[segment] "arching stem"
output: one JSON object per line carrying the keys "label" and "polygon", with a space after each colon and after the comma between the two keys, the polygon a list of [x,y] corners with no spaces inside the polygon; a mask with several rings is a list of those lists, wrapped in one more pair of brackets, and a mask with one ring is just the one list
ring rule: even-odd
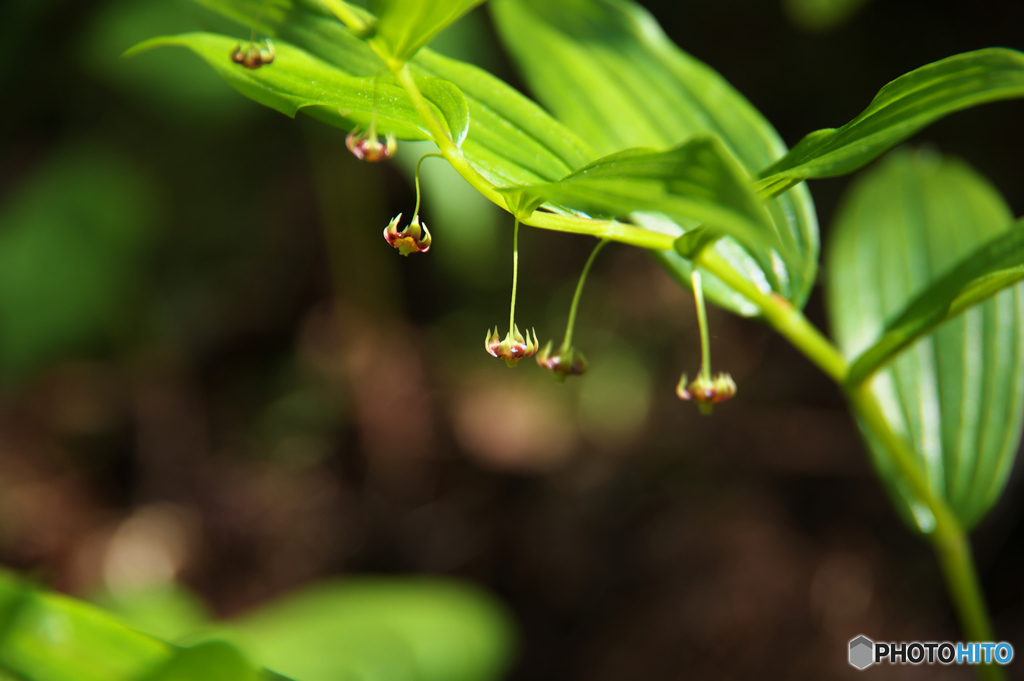
{"label": "arching stem", "polygon": [[420,179],[420,167],[422,163],[426,158],[431,157],[444,158],[440,153],[429,153],[422,156],[418,161],[415,168],[414,179],[416,195],[416,203],[415,205],[414,216],[418,216],[421,200]]}
{"label": "arching stem", "polygon": [[562,346],[563,352],[571,348],[577,312],[583,289],[591,267],[597,255],[608,241],[608,239],[601,239],[592,251],[586,262],[579,279],[574,295],[570,309],[566,330]]}
{"label": "arching stem", "polygon": [[513,263],[513,278],[510,311],[509,334],[514,334],[514,318],[516,299],[518,267],[518,241],[519,221],[517,217],[514,226]]}
{"label": "arching stem", "polygon": [[701,374],[704,380],[710,382],[711,378],[711,368],[710,347],[708,327],[705,304],[702,287],[702,280],[700,274],[695,267],[692,272],[691,279],[696,305],[701,345],[701,353],[702,357]]}

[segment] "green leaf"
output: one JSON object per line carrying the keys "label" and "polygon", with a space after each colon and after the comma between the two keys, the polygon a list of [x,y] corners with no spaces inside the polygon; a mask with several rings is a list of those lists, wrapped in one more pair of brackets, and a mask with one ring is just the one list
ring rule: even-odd
{"label": "green leaf", "polygon": [[[949,503],[966,527],[976,524],[1001,495],[1019,442],[1024,405],[1024,290],[1020,284],[1004,290],[934,328],[933,324],[959,311],[1012,276],[1014,259],[1019,258],[1018,233],[1007,205],[990,183],[961,162],[898,150],[854,185],[840,209],[828,255],[829,273],[827,301],[834,334],[844,355],[851,361],[866,352],[890,331],[902,329],[935,330],[917,339],[871,378],[870,386],[892,428],[912,441],[932,488]],[[931,520],[905,492],[883,450],[872,444],[875,462],[899,507],[926,532]],[[986,281],[981,261],[990,256],[995,279]],[[997,253],[1006,246],[1006,259]]]}
{"label": "green leaf", "polygon": [[[595,153],[570,130],[542,110],[539,106],[499,79],[472,65],[446,58],[424,47],[409,64],[413,73],[454,83],[461,91],[469,105],[469,131],[462,145],[463,154],[483,176],[497,185],[520,184],[559,179],[596,157]],[[199,0],[203,5],[244,26],[247,33],[259,15],[258,31],[273,38],[279,48],[283,41],[303,50],[352,78],[370,79],[385,66],[366,42],[353,35],[320,0],[276,0],[261,11],[263,0]],[[402,139],[425,139],[422,127],[405,136],[395,129],[396,134]],[[347,121],[326,120],[345,129],[351,127]]]}
{"label": "green leaf", "polygon": [[484,0],[381,0],[377,2],[379,19],[376,25],[376,34],[373,40],[392,58],[402,62],[409,59],[443,29],[472,9]]}
{"label": "green leaf", "polygon": [[[276,56],[272,63],[253,70],[232,62],[230,56],[240,43],[230,37],[208,33],[190,33],[150,39],[132,48],[125,55],[130,56],[158,47],[169,46],[185,47],[204,59],[222,78],[247,97],[292,117],[301,109],[309,109],[310,115],[347,130],[357,125],[364,129],[369,128],[376,103],[377,130],[383,133],[392,133],[404,139],[428,139],[427,131],[403,90],[389,74],[374,78],[355,78],[302,50],[284,42],[275,43]],[[436,79],[420,77],[416,79],[424,95],[456,143],[460,143],[468,132],[469,112],[465,99],[454,85]]]}
{"label": "green leaf", "polygon": [[250,664],[235,647],[221,641],[211,641],[189,648],[181,649],[169,662],[154,673],[144,677],[144,681],[196,681],[226,679],[234,681],[260,681],[267,678]]}
{"label": "green leaf", "polygon": [[510,188],[501,191],[511,211],[528,213],[544,202],[597,217],[627,217],[636,211],[659,212],[682,224],[700,223],[700,237],[694,240],[685,235],[677,241],[678,248],[692,257],[691,248],[707,246],[714,239],[728,235],[744,246],[765,272],[772,272],[772,250],[786,251],[774,230],[768,214],[751,190],[746,176],[716,137],[699,136],[670,151],[659,152],[643,149],[625,150],[601,159],[557,182]]}
{"label": "green leaf", "polygon": [[7,571],[0,571],[0,673],[6,671],[34,681],[207,681],[286,681],[282,676],[252,667],[236,649],[224,642],[212,642],[189,648],[181,648],[133,630],[99,608],[72,598],[39,590]]}
{"label": "green leaf", "polygon": [[858,357],[850,369],[846,383],[853,385],[866,379],[899,352],[941,323],[960,314],[970,307],[986,300],[1000,291],[1024,279],[1024,220],[1019,220],[1013,229],[997,236],[960,262],[953,270],[935,282],[910,303],[904,311],[886,324],[884,334],[880,340]]}
{"label": "green leaf", "polygon": [[1005,48],[989,48],[953,56],[924,66],[902,76],[883,87],[865,110],[853,120],[840,128],[819,130],[806,136],[783,158],[763,172],[759,187],[766,194],[777,195],[806,179],[840,176],[858,169],[933,122],[951,113],[980,104],[1024,96],[1024,53]]}
{"label": "green leaf", "polygon": [[357,578],[317,586],[283,599],[209,634],[233,642],[261,664],[302,681],[336,681],[340,679],[402,679],[408,681],[490,681],[500,679],[510,659],[513,632],[505,611],[485,594],[454,581],[431,578]]}
{"label": "green leaf", "polygon": [[[535,94],[559,119],[605,156],[629,147],[643,146],[662,150],[675,147],[697,135],[717,135],[751,178],[787,152],[777,133],[758,111],[716,72],[672,43],[645,9],[624,0],[495,0],[491,5],[499,33]],[[787,298],[802,307],[815,280],[818,254],[818,235],[815,211],[808,191],[798,190],[767,203],[767,209],[782,246],[800,257],[762,270],[730,239],[719,240],[714,249],[763,290],[770,291],[767,281],[775,281]],[[742,315],[756,314],[757,308],[737,294],[705,277],[707,297]],[[689,282],[690,262],[673,251],[657,255],[680,282]],[[637,216],[635,222],[680,235],[694,224],[674,225],[656,216]]]}

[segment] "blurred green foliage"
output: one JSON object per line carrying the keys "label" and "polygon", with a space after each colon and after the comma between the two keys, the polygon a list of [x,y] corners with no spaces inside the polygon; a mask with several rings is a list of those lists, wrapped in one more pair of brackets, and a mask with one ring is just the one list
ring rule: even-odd
{"label": "blurred green foliage", "polygon": [[61,151],[25,180],[0,210],[0,380],[9,383],[72,351],[110,349],[129,340],[136,331],[138,305],[145,301],[147,252],[153,243],[160,215],[156,189],[135,164],[110,152],[82,146]]}
{"label": "blurred green foliage", "polygon": [[317,585],[271,604],[215,630],[212,636],[230,641],[265,666],[302,681],[336,681],[340,679],[415,681],[489,681],[500,678],[512,658],[514,634],[509,618],[495,599],[472,587],[448,579],[422,578],[356,578]]}
{"label": "blurred green foliage", "polygon": [[[215,625],[205,622],[193,595],[179,588],[123,594],[116,599],[104,598],[113,614],[86,603],[36,589],[10,573],[0,574],[0,669],[39,681],[269,681],[279,675],[254,668],[252,661],[300,681],[492,681],[500,677],[511,659],[514,635],[509,618],[497,601],[479,590],[450,580],[423,578],[362,578],[318,585],[235,620]],[[159,633],[181,645],[172,645],[143,631]]]}

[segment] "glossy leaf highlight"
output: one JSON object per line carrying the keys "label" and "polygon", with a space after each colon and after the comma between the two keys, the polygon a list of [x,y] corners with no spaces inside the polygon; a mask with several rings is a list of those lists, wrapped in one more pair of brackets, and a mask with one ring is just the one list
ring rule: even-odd
{"label": "glossy leaf highlight", "polygon": [[927,65],[901,76],[883,87],[865,110],[853,120],[840,128],[819,130],[806,136],[783,158],[764,171],[758,186],[766,195],[779,195],[805,179],[840,176],[858,169],[933,122],[951,113],[987,102],[1024,97],[1024,53],[1006,48],[989,48],[953,56]]}
{"label": "glossy leaf highlight", "polygon": [[699,136],[670,151],[658,152],[645,149],[632,149],[616,153],[595,162],[557,182],[501,190],[512,212],[528,213],[544,202],[585,213],[593,217],[627,217],[637,211],[659,212],[668,216],[678,223],[702,225],[677,239],[677,250],[691,258],[700,250],[721,236],[729,236],[742,245],[766,272],[772,272],[771,260],[773,250],[785,250],[773,228],[769,215],[750,189],[746,174],[735,162],[716,137]]}
{"label": "glossy leaf highlight", "polygon": [[880,340],[862,354],[851,367],[847,382],[852,385],[866,379],[893,356],[941,323],[960,314],[969,308],[986,300],[1000,291],[1024,279],[1024,220],[1020,220],[1009,231],[994,238],[962,261],[956,267],[913,300],[902,313],[886,324],[885,333]]}
{"label": "glossy leaf highlight", "polygon": [[[698,135],[716,135],[751,178],[787,152],[775,130],[748,101],[711,68],[681,50],[662,31],[653,17],[637,4],[623,0],[566,0],[558,3],[541,0],[495,0],[490,4],[501,36],[536,96],[562,121],[602,154],[608,155],[629,147],[673,148]],[[763,272],[732,239],[721,239],[713,248],[766,293],[769,280],[776,282],[782,294],[802,306],[814,282],[818,252],[818,235],[815,211],[808,191],[800,189],[765,204],[782,246],[800,257],[785,264],[774,258],[772,266]],[[757,314],[757,308],[705,273],[707,297],[741,315]],[[682,284],[689,281],[691,263],[676,252],[668,251],[655,255]],[[635,222],[677,235],[694,224],[675,225],[655,215],[636,215]]]}
{"label": "glossy leaf highlight", "polygon": [[[408,64],[415,75],[437,78],[456,85],[468,103],[469,129],[461,148],[467,160],[488,180],[499,185],[519,184],[557,180],[595,158],[596,154],[569,129],[554,119],[539,106],[499,79],[473,65],[447,58],[423,47]],[[385,66],[368,44],[351,33],[323,3],[316,0],[275,0],[260,16],[258,28],[261,34],[271,36],[277,46],[286,43],[296,46],[350,77],[370,79]],[[263,0],[199,0],[204,5],[249,29],[260,10]],[[402,139],[424,139],[422,128],[407,136],[396,133]],[[344,121],[326,120],[347,130],[351,125]]]}
{"label": "glossy leaf highlight", "polygon": [[391,58],[405,62],[442,30],[484,0],[378,0],[377,11],[379,18],[375,26],[376,34],[374,39]]}
{"label": "glossy leaf highlight", "polygon": [[[366,78],[353,77],[301,49],[282,41],[275,43],[276,56],[273,63],[252,70],[233,62],[229,56],[240,42],[230,37],[208,33],[190,33],[181,35],[155,38],[141,43],[128,52],[126,57],[157,47],[170,46],[185,47],[204,59],[226,81],[245,96],[294,118],[299,109],[308,109],[311,116],[348,130],[357,125],[365,129],[369,127],[376,106],[377,130],[382,133],[390,132],[403,139],[428,139],[427,132],[404,92],[389,75]],[[457,144],[464,138],[469,126],[468,104],[455,86],[444,81],[420,77],[418,85]]]}
{"label": "glossy leaf highlight", "polygon": [[[853,361],[903,321],[917,319],[914,304],[964,273],[958,269],[985,251],[977,250],[1016,230],[1008,206],[990,184],[962,162],[899,150],[855,185],[841,208],[828,255],[829,273],[827,300],[834,335],[843,354]],[[946,499],[965,527],[976,524],[1001,495],[1019,442],[1024,405],[1024,288],[1018,284],[940,324],[928,335],[918,338],[870,379],[870,389],[878,399],[891,428],[911,440],[934,491]],[[923,531],[931,529],[929,516],[905,490],[883,450],[871,443],[877,468],[893,493],[896,505]],[[969,302],[978,289],[966,288]]]}

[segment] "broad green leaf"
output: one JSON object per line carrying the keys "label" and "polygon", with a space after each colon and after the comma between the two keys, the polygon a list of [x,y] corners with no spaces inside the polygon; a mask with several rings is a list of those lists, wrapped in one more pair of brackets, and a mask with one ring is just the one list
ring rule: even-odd
{"label": "broad green leaf", "polygon": [[859,356],[850,369],[847,383],[856,384],[868,377],[892,357],[939,324],[960,314],[970,307],[986,300],[1000,291],[1024,279],[1024,220],[1020,220],[1011,230],[997,236],[960,262],[957,266],[914,299],[902,313],[886,324],[885,333],[880,340]]}
{"label": "broad green leaf", "polygon": [[152,674],[139,681],[216,681],[222,679],[236,681],[269,681],[269,678],[252,666],[234,646],[221,641],[211,641],[188,648],[180,649],[172,659]]}
{"label": "broad green leaf", "polygon": [[118,589],[115,593],[104,591],[91,596],[89,600],[114,615],[133,629],[167,641],[173,642],[205,625],[212,618],[202,601],[192,592],[177,584]]}
{"label": "broad green leaf", "polygon": [[36,589],[7,571],[0,571],[0,672],[12,672],[20,678],[40,681],[286,681],[284,677],[252,667],[236,649],[224,642],[212,642],[191,648],[180,648],[131,629],[101,609],[81,601]]}
{"label": "broad green leaf", "polygon": [[480,4],[484,0],[378,0],[377,5],[378,20],[375,26],[376,34],[373,38],[389,56],[402,62],[406,61],[442,30],[474,7]]}
{"label": "broad green leaf", "polygon": [[809,134],[784,157],[763,172],[759,187],[766,194],[777,195],[806,179],[840,176],[858,169],[933,122],[951,113],[987,102],[1024,97],[1024,53],[1005,48],[989,48],[957,55],[926,65],[902,76],[883,87],[865,110],[852,121],[837,129],[824,129]]}
{"label": "broad green leaf", "polygon": [[659,212],[682,224],[700,223],[701,237],[691,241],[692,231],[677,240],[677,249],[691,257],[710,240],[728,235],[744,246],[766,272],[772,272],[771,261],[773,249],[783,250],[766,211],[752,192],[746,176],[716,137],[699,136],[670,151],[660,152],[643,149],[632,149],[616,153],[595,162],[557,182],[501,190],[512,212],[530,212],[544,201],[594,216],[626,217],[637,211]]}
{"label": "broad green leaf", "polygon": [[[942,290],[967,270],[959,270],[1003,236],[1012,245],[1015,228],[1009,209],[996,190],[983,178],[961,162],[898,150],[854,185],[841,208],[828,254],[829,274],[827,300],[834,335],[843,354],[852,361],[904,321],[917,319],[916,301],[928,300],[929,290]],[[948,500],[960,520],[968,527],[977,523],[997,500],[1005,484],[1018,443],[1024,411],[1024,289],[1019,283],[943,322],[929,335],[918,338],[869,380],[891,427],[912,441],[934,491]],[[901,490],[901,484],[884,451],[872,445],[875,461],[899,508],[915,519],[926,532],[930,521]],[[953,286],[951,295],[942,295],[957,312],[986,290],[986,281],[965,288]]]}
{"label": "broad green leaf", "polygon": [[[252,70],[232,62],[230,56],[239,43],[230,37],[207,33],[191,33],[150,39],[132,48],[126,57],[161,46],[185,47],[204,59],[223,78],[241,93],[258,102],[292,117],[301,109],[308,109],[311,116],[343,128],[369,128],[376,104],[377,129],[382,133],[392,133],[404,139],[428,139],[427,131],[405,93],[389,74],[373,78],[355,78],[302,50],[282,41],[275,44],[276,55],[273,63]],[[460,143],[468,130],[469,112],[465,99],[455,86],[437,79],[420,77],[417,83],[456,143]]]}
{"label": "broad green leaf", "polygon": [[63,596],[26,590],[4,624],[4,633],[0,641],[0,665],[20,675],[40,681],[133,681],[147,675],[173,658],[173,648],[167,644],[127,628],[99,609]]}
{"label": "broad green leaf", "polygon": [[267,606],[209,634],[233,642],[260,664],[302,681],[336,681],[340,679],[401,679],[405,681],[489,681],[501,678],[510,658],[513,633],[506,613],[484,593],[453,581],[430,578],[359,578],[316,586]]}
{"label": "broad green leaf", "polygon": [[[497,185],[519,184],[557,180],[595,158],[595,153],[570,130],[556,121],[534,103],[500,80],[475,66],[443,57],[424,47],[409,64],[413,73],[454,83],[465,97],[469,108],[469,129],[462,146],[464,155],[484,177]],[[286,43],[301,49],[349,77],[367,80],[380,73],[384,65],[366,42],[352,35],[324,4],[316,0],[276,0],[260,13],[263,0],[199,0],[202,4],[249,29],[259,13],[258,31],[274,39],[276,47]],[[410,134],[404,139],[422,139],[426,137],[420,128]],[[345,121],[327,120],[346,129],[351,126]],[[276,62],[253,73],[277,66]]]}
{"label": "broad green leaf", "polygon": [[[697,135],[717,135],[751,178],[787,151],[775,130],[751,104],[711,68],[674,46],[647,11],[627,0],[494,0],[491,5],[499,33],[537,97],[564,123],[605,156],[629,147],[673,148]],[[719,241],[714,249],[765,292],[771,280],[787,298],[802,306],[814,282],[818,250],[818,235],[815,211],[809,193],[801,188],[766,204],[781,246],[799,257],[784,264],[776,258],[764,272],[729,238]],[[720,304],[743,315],[756,314],[756,307],[708,276],[708,296]],[[657,254],[674,276],[688,283],[691,263],[673,251]],[[634,220],[642,225],[666,229],[679,236],[693,224],[674,225],[654,215],[634,215]]]}

